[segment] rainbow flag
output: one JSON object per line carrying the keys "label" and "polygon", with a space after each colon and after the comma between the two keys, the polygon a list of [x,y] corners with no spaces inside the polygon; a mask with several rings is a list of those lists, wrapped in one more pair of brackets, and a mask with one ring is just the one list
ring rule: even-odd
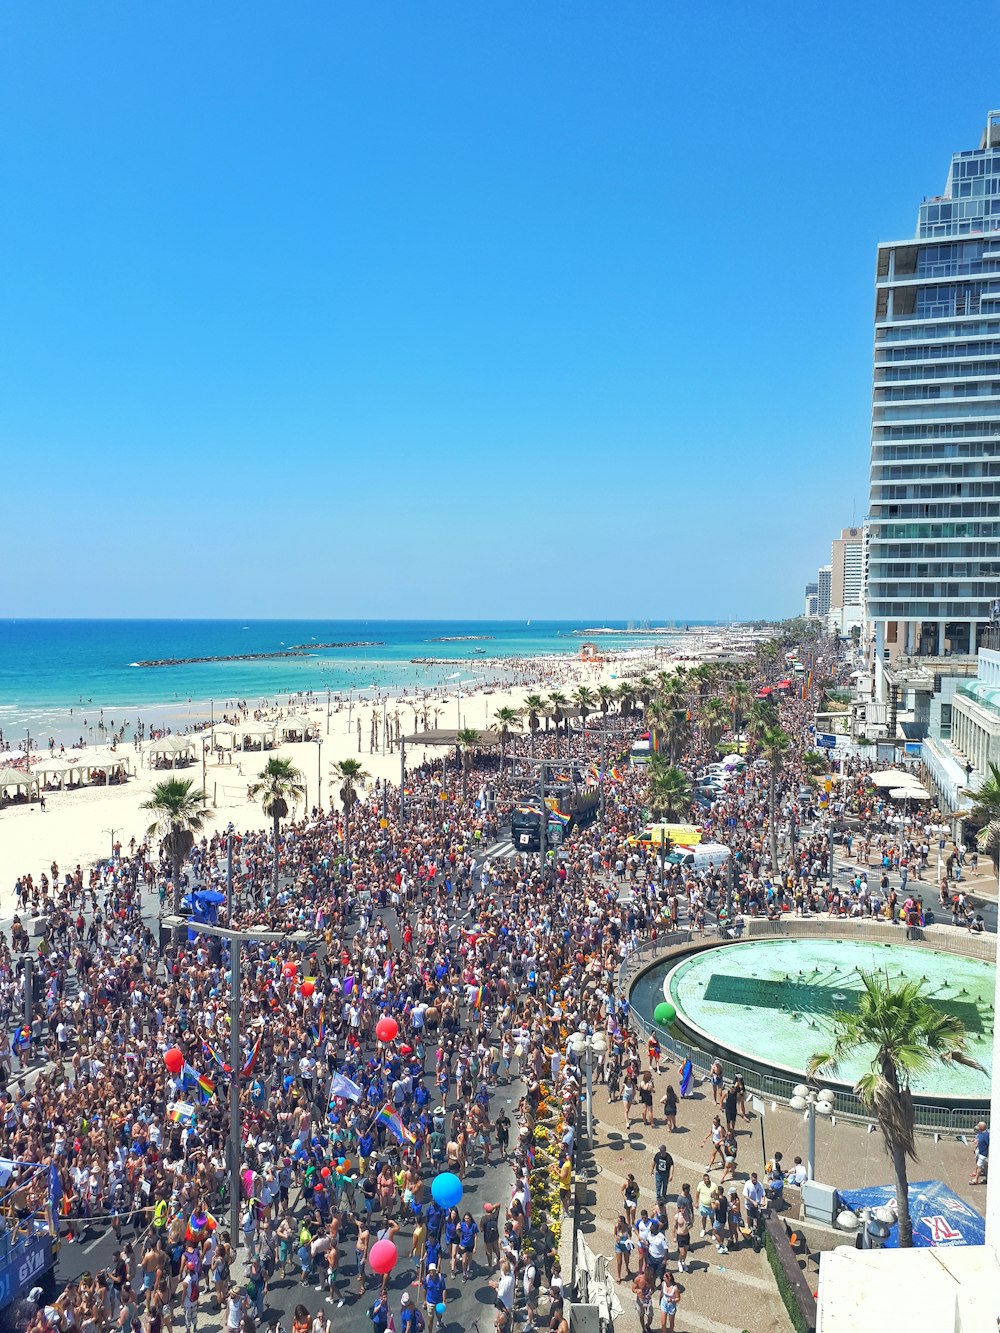
{"label": "rainbow flag", "polygon": [[314,1039],[314,1043],[318,1045],[322,1044],[325,1033],[325,1027],[324,1010],[322,1006],[319,1012],[318,1023],[311,1025],[311,1029]]}
{"label": "rainbow flag", "polygon": [[202,1098],[206,1100],[215,1095],[215,1086],[213,1081],[186,1063],[182,1071],[182,1085],[186,1088],[197,1088]]}
{"label": "rainbow flag", "polygon": [[389,1130],[400,1144],[406,1142],[412,1144],[416,1142],[415,1136],[403,1124],[398,1114],[394,1113],[386,1102],[375,1117],[375,1123],[379,1123]]}
{"label": "rainbow flag", "polygon": [[263,1032],[257,1038],[252,1048],[248,1057],[240,1071],[240,1077],[245,1079],[251,1077],[259,1055],[262,1042]]}
{"label": "rainbow flag", "polygon": [[172,1123],[178,1123],[186,1127],[194,1123],[196,1113],[194,1107],[187,1103],[177,1102],[169,1105],[167,1109],[167,1119]]}
{"label": "rainbow flag", "polygon": [[225,1073],[231,1073],[231,1067],[224,1061],[219,1053],[207,1042],[203,1040],[202,1045],[203,1054],[213,1063]]}
{"label": "rainbow flag", "polygon": [[484,987],[480,984],[472,994],[472,1007],[479,1009],[481,1007],[484,996]]}

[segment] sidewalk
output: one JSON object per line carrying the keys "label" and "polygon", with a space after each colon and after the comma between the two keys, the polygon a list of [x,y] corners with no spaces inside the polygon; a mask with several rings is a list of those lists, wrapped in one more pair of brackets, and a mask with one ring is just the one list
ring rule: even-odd
{"label": "sidewalk", "polygon": [[[658,1115],[655,1128],[644,1127],[634,1106],[630,1130],[626,1133],[623,1103],[608,1104],[606,1087],[594,1088],[595,1148],[593,1155],[594,1176],[586,1205],[581,1207],[581,1229],[592,1250],[607,1257],[613,1275],[613,1225],[623,1210],[621,1191],[627,1173],[632,1172],[641,1188],[639,1207],[653,1208],[652,1155],[664,1143],[676,1162],[668,1212],[673,1219],[673,1200],[684,1182],[696,1186],[707,1165],[710,1149],[701,1145],[715,1112],[708,1084],[695,1086],[692,1097],[680,1103],[676,1134],[668,1135]],[[696,1218],[690,1254],[692,1271],[676,1275],[683,1294],[676,1322],[679,1330],[714,1330],[718,1333],[786,1333],[791,1327],[764,1251],[756,1255],[748,1245],[719,1256],[711,1240],[699,1238]],[[893,1173],[880,1134],[864,1125],[816,1118],[816,1177],[841,1189],[890,1183]],[[751,1170],[762,1171],[765,1159],[779,1149],[789,1168],[796,1154],[805,1159],[807,1130],[802,1116],[780,1105],[765,1102],[765,1115],[737,1125],[739,1153],[735,1184],[740,1193]],[[909,1180],[941,1179],[980,1213],[985,1207],[985,1187],[968,1185],[973,1149],[955,1136],[917,1135],[918,1161],[910,1164]],[[804,1268],[813,1291],[818,1274],[818,1251],[852,1244],[852,1237],[806,1223],[804,1228],[812,1255]],[[617,1286],[625,1311],[618,1323],[625,1333],[638,1333],[639,1321],[628,1281]],[[776,1210],[790,1222],[798,1220],[800,1206],[797,1191],[791,1190]],[[676,1070],[668,1066],[655,1079],[658,1098],[669,1081],[677,1088]],[[717,1166],[711,1173],[714,1182],[722,1175]]]}

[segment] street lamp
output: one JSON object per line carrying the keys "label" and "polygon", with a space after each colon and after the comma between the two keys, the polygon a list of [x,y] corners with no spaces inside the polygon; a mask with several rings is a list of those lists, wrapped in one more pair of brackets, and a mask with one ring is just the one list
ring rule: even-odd
{"label": "street lamp", "polygon": [[588,1146],[592,1147],[594,1142],[593,1121],[592,1071],[595,1059],[602,1060],[607,1050],[607,1040],[603,1033],[599,1032],[592,1034],[587,1033],[585,1024],[581,1024],[580,1029],[569,1037],[568,1048],[577,1059],[583,1061],[586,1077],[586,1109]]}
{"label": "street lamp", "polygon": [[315,739],[317,746],[317,806],[321,812],[323,808],[322,795],[322,773],[321,758],[323,743],[323,738],[317,735]]}
{"label": "street lamp", "polygon": [[827,1089],[817,1089],[800,1083],[793,1090],[793,1094],[788,1103],[791,1110],[804,1113],[808,1128],[807,1149],[807,1176],[810,1181],[815,1179],[815,1119],[816,1113],[827,1116],[834,1112],[834,1093]]}

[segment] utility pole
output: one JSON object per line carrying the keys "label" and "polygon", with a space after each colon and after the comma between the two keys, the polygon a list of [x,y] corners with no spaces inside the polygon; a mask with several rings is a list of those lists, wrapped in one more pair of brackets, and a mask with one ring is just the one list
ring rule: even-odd
{"label": "utility pole", "polygon": [[404,796],[405,774],[405,737],[401,737],[400,746],[400,771],[399,794],[399,817],[401,829],[404,821]]}
{"label": "utility pole", "polygon": [[230,1122],[228,1142],[230,1209],[230,1234],[234,1249],[239,1246],[242,1150],[241,1110],[239,1097],[240,1070],[243,1063],[241,1051],[240,1023],[241,946],[245,942],[292,944],[301,947],[318,944],[317,936],[307,931],[282,932],[248,929],[243,931],[195,922],[185,917],[170,915],[163,917],[163,924],[167,929],[188,928],[197,933],[228,940],[230,945],[231,981],[230,1010],[230,1073],[229,1106]]}
{"label": "utility pole", "polygon": [[603,828],[605,817],[605,796],[607,773],[607,735],[605,731],[602,737],[601,767],[599,773],[599,812],[600,822]]}
{"label": "utility pole", "polygon": [[233,904],[233,860],[232,831],[227,832],[227,879],[226,902],[226,917],[227,925],[231,925]]}
{"label": "utility pole", "polygon": [[541,804],[539,830],[539,839],[540,869],[544,870],[547,852],[546,846],[547,840],[547,807],[545,803],[546,772],[547,764],[543,759],[540,763],[540,775],[539,780]]}
{"label": "utility pole", "polygon": [[330,730],[331,704],[331,688],[328,683],[327,690],[327,700],[326,723],[326,735],[329,736]]}
{"label": "utility pole", "polygon": [[322,775],[321,760],[323,741],[321,738],[317,738],[317,806],[322,812]]}

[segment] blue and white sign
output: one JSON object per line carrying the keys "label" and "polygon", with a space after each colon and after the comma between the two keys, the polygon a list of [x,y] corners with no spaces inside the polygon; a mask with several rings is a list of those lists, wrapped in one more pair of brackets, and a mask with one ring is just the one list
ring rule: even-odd
{"label": "blue and white sign", "polygon": [[827,748],[832,749],[836,748],[837,743],[837,739],[836,735],[827,733],[817,733],[816,740],[816,744],[821,748]]}
{"label": "blue and white sign", "polygon": [[[942,1181],[923,1181],[909,1184],[909,1207],[915,1247],[931,1247],[985,1244],[985,1224],[983,1218]],[[878,1208],[890,1203],[895,1207],[895,1185],[837,1192],[845,1206],[858,1214],[864,1208]],[[898,1248],[898,1224],[893,1224],[886,1242],[888,1248]]]}
{"label": "blue and white sign", "polygon": [[53,1264],[51,1237],[47,1234],[40,1234],[21,1241],[13,1247],[7,1261],[0,1270],[0,1308],[20,1297],[39,1281],[41,1277]]}

